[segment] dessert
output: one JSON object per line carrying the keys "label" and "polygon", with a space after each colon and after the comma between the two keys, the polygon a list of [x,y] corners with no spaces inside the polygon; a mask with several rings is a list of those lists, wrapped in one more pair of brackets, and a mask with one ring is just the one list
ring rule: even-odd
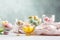
{"label": "dessert", "polygon": [[16,28],[15,29],[15,33],[19,33],[23,34],[24,33],[22,29],[22,28],[25,24],[26,23],[21,20],[16,20],[15,24]]}
{"label": "dessert", "polygon": [[52,17],[45,16],[47,15],[42,15],[43,19],[43,22],[46,23],[53,23],[55,20],[55,15],[50,16]]}
{"label": "dessert", "polygon": [[39,18],[37,17],[39,16],[30,16],[29,19],[30,24],[37,26],[41,23],[41,19]]}
{"label": "dessert", "polygon": [[22,28],[25,33],[27,36],[32,35],[30,34],[34,31],[35,27],[32,26],[28,24],[28,25],[23,26],[23,28]]}
{"label": "dessert", "polygon": [[2,21],[2,25],[4,29],[4,35],[8,35],[10,30],[11,30],[13,26],[12,25],[12,24],[7,21]]}

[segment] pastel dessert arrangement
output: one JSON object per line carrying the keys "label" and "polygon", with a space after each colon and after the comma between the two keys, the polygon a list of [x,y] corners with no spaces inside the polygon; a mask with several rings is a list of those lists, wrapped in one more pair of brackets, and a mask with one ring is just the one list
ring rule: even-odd
{"label": "pastel dessert arrangement", "polygon": [[51,17],[45,16],[47,15],[42,15],[42,18],[40,18],[37,16],[29,16],[27,20],[30,20],[28,22],[21,20],[16,20],[15,24],[13,24],[7,21],[2,21],[1,24],[2,26],[0,28],[0,35],[10,35],[8,34],[12,35],[12,33],[17,35],[24,34],[27,36],[34,35],[49,35],[56,36],[60,36],[60,22],[55,22],[55,15],[51,15]]}

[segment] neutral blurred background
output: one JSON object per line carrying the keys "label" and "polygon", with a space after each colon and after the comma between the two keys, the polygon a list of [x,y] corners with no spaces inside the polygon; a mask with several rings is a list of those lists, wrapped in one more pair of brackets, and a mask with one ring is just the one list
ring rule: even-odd
{"label": "neutral blurred background", "polygon": [[35,15],[39,16],[41,18],[43,14],[47,14],[45,15],[50,16],[54,14],[56,17],[56,21],[59,22],[60,20],[60,0],[0,0],[0,18],[2,18],[2,20],[8,20],[10,22],[14,23],[16,18],[18,19],[25,20],[26,20],[28,16]]}

